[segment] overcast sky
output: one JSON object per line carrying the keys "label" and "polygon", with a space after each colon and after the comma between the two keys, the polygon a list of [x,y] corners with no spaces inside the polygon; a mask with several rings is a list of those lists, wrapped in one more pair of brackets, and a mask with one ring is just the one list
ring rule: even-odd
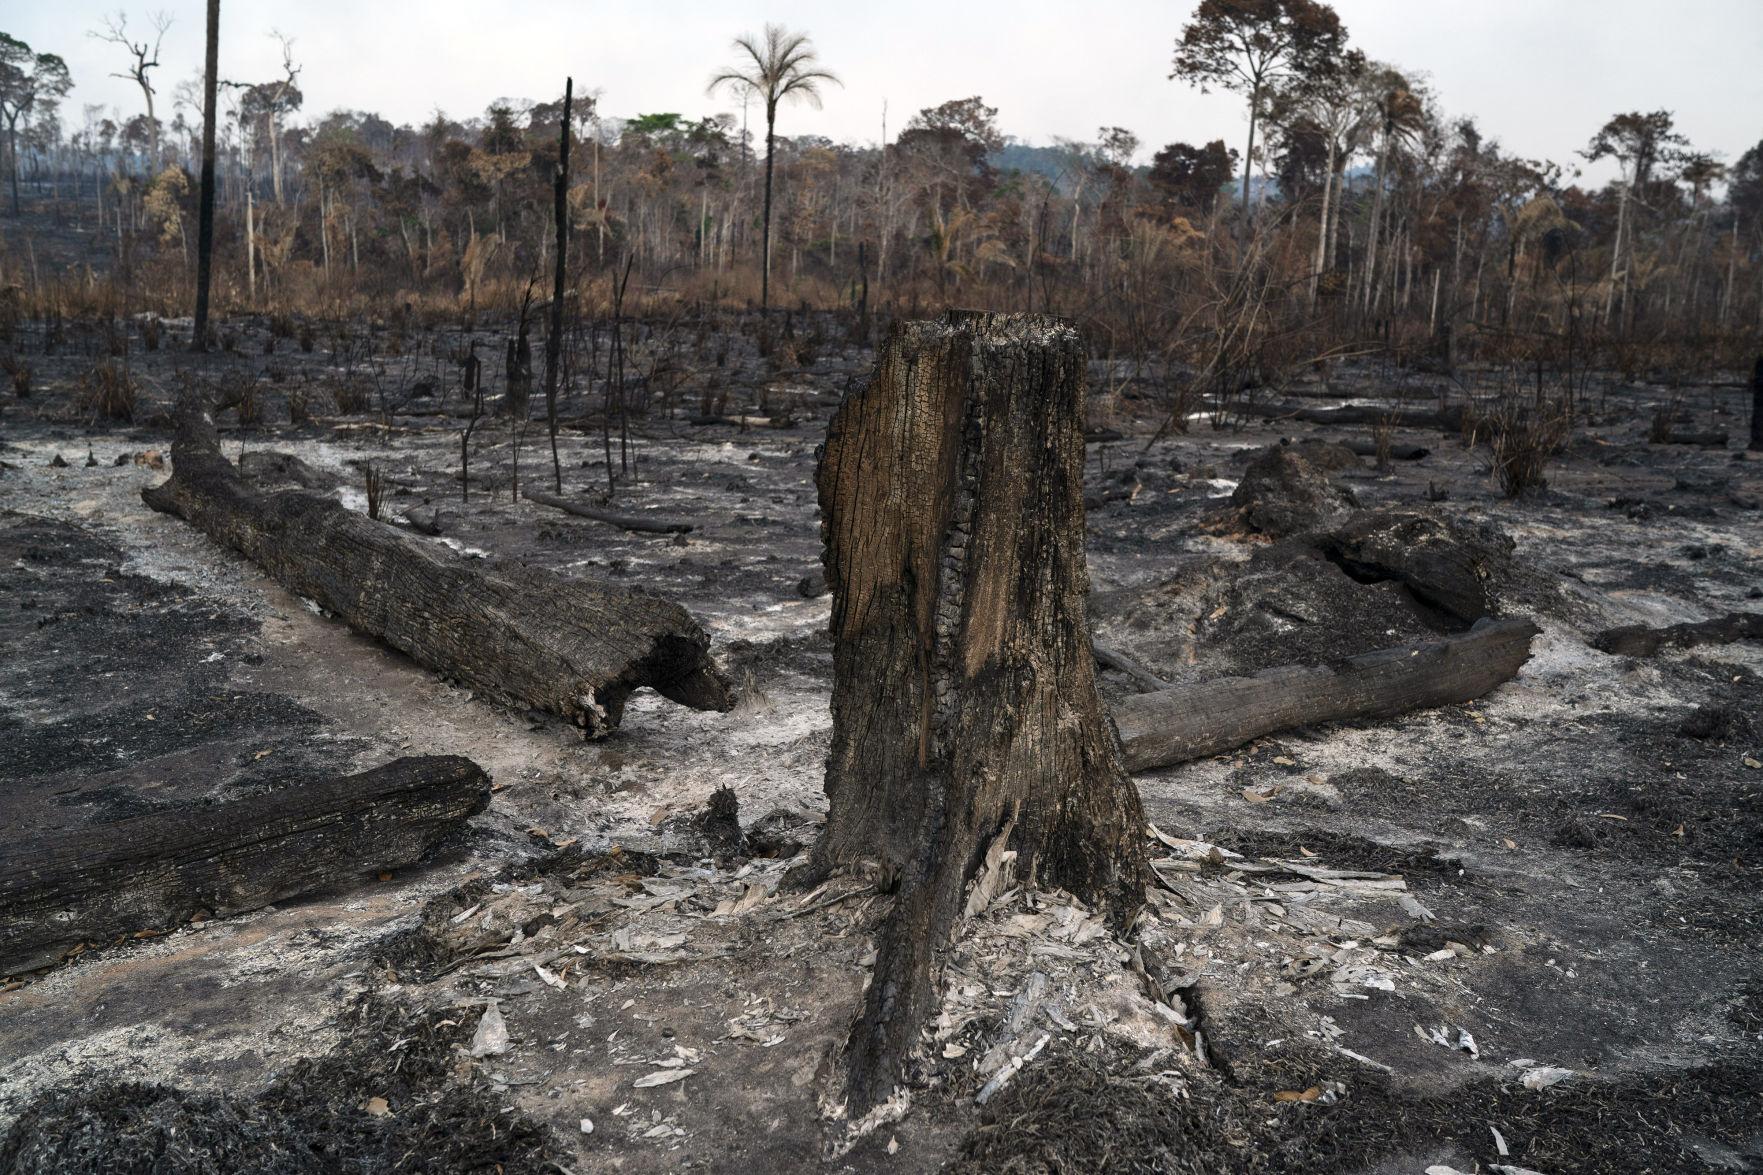
{"label": "overcast sky", "polygon": [[[704,96],[704,82],[729,57],[729,38],[771,19],[808,32],[844,87],[829,89],[823,110],[791,109],[780,118],[780,132],[874,143],[880,136],[885,101],[890,136],[920,107],[977,93],[999,109],[1003,130],[1029,142],[1093,138],[1100,125],[1123,125],[1141,137],[1141,159],[1162,143],[1223,138],[1239,149],[1246,127],[1241,101],[1230,95],[1204,95],[1167,78],[1172,45],[1193,4],[1147,0],[890,0],[886,3],[815,3],[808,0],[628,0],[621,4],[550,0],[462,3],[457,0],[223,0],[221,77],[269,81],[280,57],[271,28],[295,38],[308,117],[340,107],[371,110],[397,121],[420,121],[438,107],[457,118],[477,115],[497,97],[554,98],[568,72],[580,88],[600,91],[605,115],[673,111],[696,115],[730,107]],[[1763,0],[1334,0],[1353,42],[1373,57],[1428,74],[1448,115],[1471,114],[1511,151],[1573,165],[1573,154],[1612,113],[1668,108],[1696,147],[1734,158],[1763,137]],[[87,0],[14,0],[0,18],[0,29],[66,58],[76,80],[65,118],[78,125],[83,104],[99,103],[130,115],[142,109],[133,83],[106,76],[126,64],[123,50],[86,36],[115,5]],[[147,32],[147,14],[162,7],[174,18],[156,77],[163,111],[177,86],[200,71],[204,15],[201,0],[165,0],[153,8],[130,8],[131,32]]]}

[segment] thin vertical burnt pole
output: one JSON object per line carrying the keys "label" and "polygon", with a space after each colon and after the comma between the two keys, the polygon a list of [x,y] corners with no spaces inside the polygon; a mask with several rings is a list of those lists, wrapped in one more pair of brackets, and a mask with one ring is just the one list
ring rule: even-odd
{"label": "thin vertical burnt pole", "polygon": [[204,84],[204,116],[199,204],[199,226],[197,284],[191,349],[199,353],[205,351],[211,286],[215,185],[216,95],[217,88],[219,0],[208,0]]}
{"label": "thin vertical burnt pole", "polygon": [[559,377],[568,240],[568,220],[567,199],[569,176],[570,127],[573,79],[567,77],[561,119],[559,163],[555,179],[554,208],[556,254],[552,301],[546,351],[546,387],[547,419],[553,463],[554,491],[562,492],[560,466],[557,445],[557,397]]}

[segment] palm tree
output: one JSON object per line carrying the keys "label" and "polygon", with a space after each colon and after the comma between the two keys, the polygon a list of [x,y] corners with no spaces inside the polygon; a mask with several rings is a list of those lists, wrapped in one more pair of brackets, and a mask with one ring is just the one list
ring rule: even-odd
{"label": "palm tree", "polygon": [[817,68],[817,55],[805,33],[793,33],[782,26],[767,23],[762,38],[744,33],[732,42],[743,60],[713,77],[707,91],[712,94],[724,88],[738,94],[755,94],[764,100],[767,129],[762,241],[762,311],[768,308],[775,124],[778,108],[784,101],[800,99],[820,107],[820,82],[842,83],[830,72]]}

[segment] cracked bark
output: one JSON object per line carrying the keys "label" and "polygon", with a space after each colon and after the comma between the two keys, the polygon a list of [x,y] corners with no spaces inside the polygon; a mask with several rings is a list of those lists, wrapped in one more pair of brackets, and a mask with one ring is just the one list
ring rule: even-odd
{"label": "cracked bark", "polygon": [[841,868],[877,864],[896,904],[878,939],[875,972],[843,1055],[843,1103],[860,1115],[892,1094],[932,1006],[940,960],[961,910],[965,887],[987,845],[1008,825],[1021,879],[1034,886],[1065,889],[1124,924],[1138,908],[1144,877],[1143,813],[1097,691],[1087,620],[1082,491],[1083,351],[1075,330],[1051,317],[956,312],[945,321],[903,324],[888,337],[870,387],[846,400],[830,426],[818,473],[828,582],[834,587],[834,726],[826,779],[829,821],[806,872],[811,880]]}

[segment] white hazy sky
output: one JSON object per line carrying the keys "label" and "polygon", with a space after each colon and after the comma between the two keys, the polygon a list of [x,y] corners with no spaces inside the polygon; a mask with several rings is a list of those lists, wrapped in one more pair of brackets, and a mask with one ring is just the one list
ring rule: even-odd
{"label": "white hazy sky", "polygon": [[[583,88],[599,90],[608,116],[660,111],[708,114],[729,104],[704,97],[704,82],[729,56],[729,38],[771,19],[808,32],[845,87],[828,90],[824,110],[792,109],[780,118],[780,131],[870,142],[879,140],[884,99],[890,135],[918,108],[977,93],[999,109],[1004,131],[1037,144],[1058,136],[1091,140],[1100,125],[1126,125],[1151,149],[1170,141],[1224,138],[1239,149],[1246,128],[1241,104],[1233,95],[1204,95],[1167,79],[1172,45],[1194,4],[1145,0],[895,0],[857,5],[794,0],[629,0],[621,4],[536,0],[466,3],[455,0],[222,0],[221,77],[268,81],[279,63],[271,28],[295,38],[309,116],[340,107],[375,111],[397,121],[419,121],[438,107],[455,117],[476,116],[496,97],[556,97],[566,72]],[[1668,108],[1696,147],[1734,158],[1763,136],[1763,0],[1334,0],[1353,41],[1368,54],[1429,75],[1448,114],[1475,114],[1485,132],[1519,154],[1575,164],[1574,153],[1613,112]],[[95,0],[12,0],[0,28],[67,59],[77,84],[65,114],[75,124],[87,102],[138,113],[140,98],[132,83],[107,76],[124,65],[122,50],[85,35],[116,5]],[[166,108],[177,85],[200,71],[204,5],[198,0],[151,0],[128,11],[134,31],[146,31],[149,10],[172,14],[157,85]]]}

